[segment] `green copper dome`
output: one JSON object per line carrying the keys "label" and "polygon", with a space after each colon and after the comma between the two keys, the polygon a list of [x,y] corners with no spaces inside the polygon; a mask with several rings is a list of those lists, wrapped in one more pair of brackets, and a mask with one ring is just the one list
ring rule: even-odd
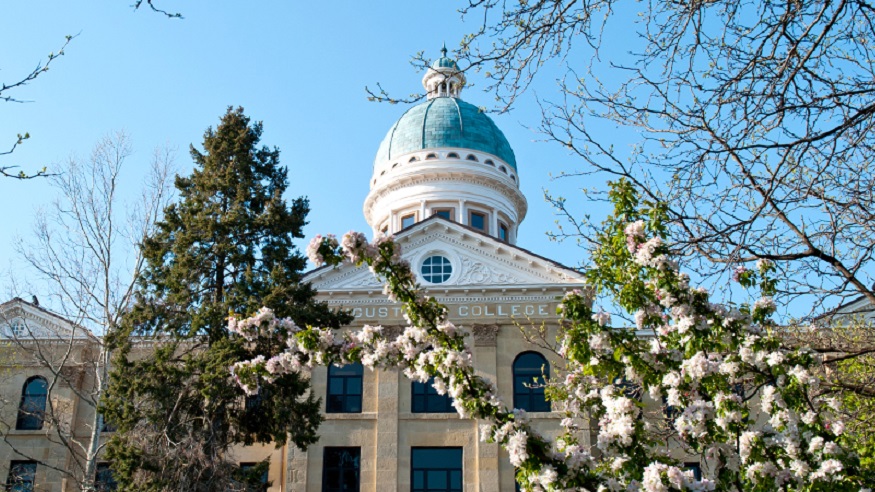
{"label": "green copper dome", "polygon": [[458,68],[455,60],[454,59],[443,56],[438,59],[432,64],[432,68],[452,68],[456,69]]}
{"label": "green copper dome", "polygon": [[473,105],[453,97],[437,97],[408,109],[390,129],[380,146],[375,160],[377,164],[407,153],[432,148],[449,147],[476,150],[494,155],[516,169],[515,155],[503,133],[488,116]]}

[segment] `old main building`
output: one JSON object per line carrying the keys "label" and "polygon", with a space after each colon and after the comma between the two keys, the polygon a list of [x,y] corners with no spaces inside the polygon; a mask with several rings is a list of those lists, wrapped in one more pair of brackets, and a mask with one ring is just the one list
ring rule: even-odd
{"label": "old main building", "polygon": [[[517,158],[502,132],[486,114],[460,98],[466,77],[445,53],[422,78],[428,100],[408,109],[389,130],[377,153],[364,212],[374,232],[394,235],[427,291],[448,306],[452,321],[472,331],[471,345],[478,374],[494,381],[506,403],[528,410],[544,431],[557,425],[559,415],[551,412],[540,388],[527,384],[551,368],[550,353],[525,340],[519,326],[541,327],[553,334],[557,325],[556,305],[566,290],[583,283],[579,273],[514,245],[528,205],[520,190]],[[515,489],[513,469],[500,447],[479,441],[477,420],[459,419],[446,396],[438,395],[430,385],[412,382],[397,372],[370,371],[358,366],[319,368],[312,373],[313,391],[324,398],[325,412],[320,441],[305,451],[289,447],[253,447],[237,449],[236,458],[243,464],[269,459],[269,491],[322,492],[348,491],[509,492]],[[62,468],[70,462],[69,451],[49,440],[41,422],[16,423],[20,408],[4,407],[3,421],[12,423],[7,439],[15,446],[0,444],[0,467],[7,467],[20,483],[18,490],[66,491],[62,475],[43,463]],[[338,308],[350,309],[356,318],[353,327],[378,323],[390,330],[400,330],[403,322],[399,305],[388,302],[373,275],[366,268],[348,266],[313,270],[304,278],[319,291],[319,298]],[[69,426],[83,435],[93,409],[79,400],[75,384],[88,384],[82,377],[48,395],[47,384],[53,376],[19,356],[3,386],[3,392],[21,405],[45,405],[46,400],[63,402],[70,407]],[[48,326],[44,333],[65,333],[62,320],[20,299],[4,305],[7,337],[20,335],[9,331],[25,320],[29,326]]]}

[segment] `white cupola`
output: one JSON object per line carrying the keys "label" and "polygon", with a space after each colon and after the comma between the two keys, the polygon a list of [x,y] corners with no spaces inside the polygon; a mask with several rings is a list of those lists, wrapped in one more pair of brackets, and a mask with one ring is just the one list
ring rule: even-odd
{"label": "white cupola", "polygon": [[512,244],[516,243],[517,229],[527,213],[527,202],[520,190],[515,155],[503,133],[483,110],[458,98],[467,80],[454,59],[448,58],[445,46],[440,58],[432,64],[422,80],[427,100],[409,108],[390,129],[380,146],[374,164],[374,170],[364,208],[365,217],[375,233],[392,234],[434,215],[457,222]]}

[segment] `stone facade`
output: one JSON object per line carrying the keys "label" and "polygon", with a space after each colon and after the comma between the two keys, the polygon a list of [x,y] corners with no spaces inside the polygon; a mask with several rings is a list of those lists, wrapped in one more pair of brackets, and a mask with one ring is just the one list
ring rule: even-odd
{"label": "stone facade", "polygon": [[[413,111],[394,125],[379,149],[364,213],[375,233],[394,234],[425,289],[448,307],[451,321],[469,331],[476,373],[493,381],[506,404],[514,405],[514,362],[521,353],[538,352],[554,367],[556,361],[542,343],[531,343],[523,333],[547,339],[558,331],[557,304],[566,291],[583,285],[580,273],[515,246],[528,205],[520,190],[517,165],[512,149],[489,117],[457,98],[466,80],[453,61],[443,57],[422,80],[429,96],[417,120]],[[242,463],[270,460],[269,491],[322,492],[326,448],[358,448],[358,488],[364,492],[413,490],[412,456],[415,449],[448,447],[462,450],[460,489],[469,492],[509,492],[515,489],[514,472],[503,449],[479,440],[477,420],[460,418],[454,411],[414,413],[413,383],[398,372],[364,370],[361,382],[361,407],[350,413],[326,413],[318,442],[305,450],[289,447],[257,446],[234,449],[234,458]],[[30,362],[39,345],[22,343],[1,359],[7,374],[0,385],[0,393],[8,403],[1,409],[7,443],[0,443],[0,477],[4,476],[12,461],[24,455],[45,464],[37,467],[35,490],[58,492],[76,490],[52,467],[69,471],[75,462],[71,449],[54,441],[52,430],[16,431],[14,421],[25,380],[36,375],[58,379]],[[367,269],[347,265],[336,269],[319,268],[304,277],[318,290],[320,299],[339,309],[349,309],[356,318],[350,330],[368,324],[385,326],[388,333],[399,332],[405,324],[400,306],[386,300],[381,285]],[[94,382],[86,366],[71,361],[88,358],[76,354],[60,369],[63,383],[51,389],[51,402],[63,408],[64,422],[79,440],[85,439],[93,426],[95,409],[83,397]],[[26,314],[33,325],[52,328],[42,335],[58,338],[52,348],[64,352],[63,336],[75,328],[72,323],[19,299],[5,305],[7,338]],[[557,431],[560,414],[541,410],[531,414],[536,427],[547,435]],[[329,390],[329,369],[319,368],[312,371],[312,390],[326,401]],[[95,353],[99,340],[85,333],[72,344],[75,354]],[[448,481],[460,478],[448,471]]]}

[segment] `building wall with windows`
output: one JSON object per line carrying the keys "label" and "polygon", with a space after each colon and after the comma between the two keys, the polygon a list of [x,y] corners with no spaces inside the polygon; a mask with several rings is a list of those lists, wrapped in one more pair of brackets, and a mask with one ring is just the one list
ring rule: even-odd
{"label": "building wall with windows", "polygon": [[[565,292],[583,285],[580,273],[515,245],[528,205],[520,189],[520,170],[511,146],[493,121],[477,107],[460,99],[466,78],[445,51],[422,78],[428,98],[403,113],[379,146],[363,211],[375,234],[393,234],[424,288],[448,307],[450,320],[467,331],[477,374],[494,381],[505,404],[529,409],[535,426],[547,435],[558,431],[560,413],[551,411],[538,387],[526,386],[542,374],[557,375],[561,369],[544,341],[554,339],[560,323],[555,309]],[[496,445],[480,441],[477,420],[460,418],[431,385],[412,382],[399,372],[347,368],[317,368],[311,374],[314,392],[323,399],[325,415],[318,442],[305,450],[288,447],[259,446],[236,449],[233,457],[244,466],[269,458],[269,491],[310,492],[398,491],[425,492],[509,492],[515,490],[514,472],[505,453]],[[367,268],[348,266],[315,269],[304,278],[318,290],[319,298],[336,308],[350,310],[356,319],[350,330],[367,324],[383,326],[386,333],[400,332],[405,324],[400,306],[387,300],[379,283]],[[45,431],[10,431],[6,434],[56,467],[70,466],[69,451],[53,443]],[[6,366],[11,375],[0,383],[0,393],[14,401],[19,398],[25,379],[41,373],[39,368],[27,366],[22,360]],[[86,433],[89,411],[72,388],[57,393],[70,409],[69,423],[77,433]],[[71,490],[49,466],[38,465],[35,472],[36,490]],[[0,475],[15,465],[27,481],[31,469],[21,465],[22,458],[5,445],[0,445]],[[43,324],[55,316],[42,311]],[[16,305],[33,310],[29,303],[19,300]]]}
{"label": "building wall with windows", "polygon": [[[84,462],[80,457],[83,447],[87,446],[96,418],[91,395],[95,387],[95,361],[99,352],[98,339],[77,324],[41,307],[36,303],[16,298],[0,305],[0,487],[19,492],[71,492],[80,490],[74,477],[83,477],[80,468]],[[243,465],[271,459],[267,479],[277,485],[268,490],[284,490],[286,449],[266,445],[236,448],[232,457]],[[98,459],[96,478],[99,491],[111,491],[111,463]],[[110,424],[97,419],[103,443],[113,430]]]}

